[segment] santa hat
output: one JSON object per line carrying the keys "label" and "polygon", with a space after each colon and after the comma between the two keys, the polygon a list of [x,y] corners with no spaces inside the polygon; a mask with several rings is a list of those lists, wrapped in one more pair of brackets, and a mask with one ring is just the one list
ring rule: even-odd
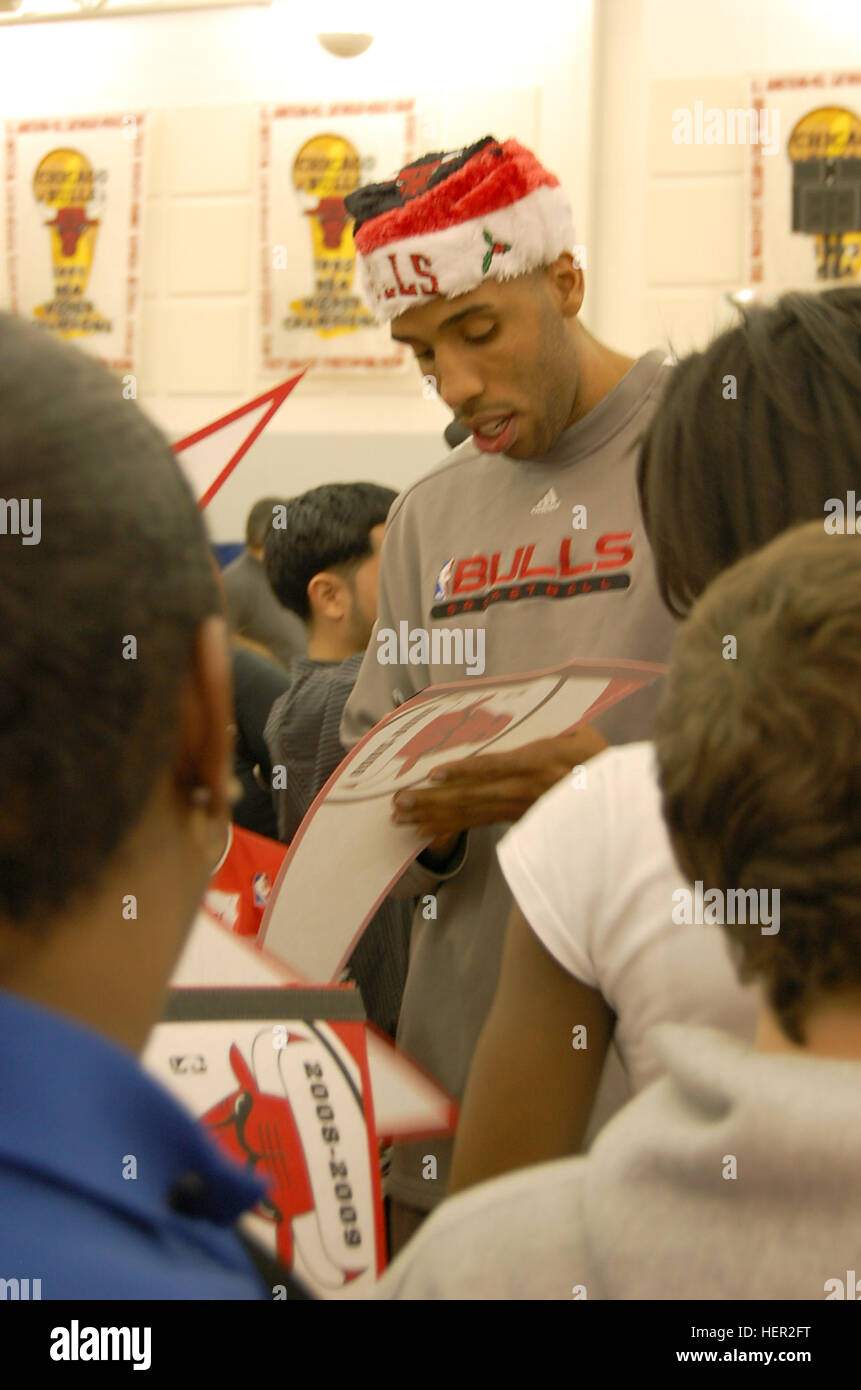
{"label": "santa hat", "polygon": [[475,289],[486,279],[507,280],[553,262],[561,252],[576,250],[571,210],[557,179],[529,151],[512,139],[501,143],[490,136],[460,151],[429,154],[403,168],[393,181],[363,187],[345,197],[346,210],[355,218],[354,237],[362,288],[375,314],[383,323],[436,296],[454,297]]}

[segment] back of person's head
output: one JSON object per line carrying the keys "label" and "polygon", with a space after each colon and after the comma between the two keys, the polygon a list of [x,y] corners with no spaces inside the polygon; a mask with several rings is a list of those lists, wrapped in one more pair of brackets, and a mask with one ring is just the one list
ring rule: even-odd
{"label": "back of person's head", "polygon": [[[212,562],[199,511],[165,438],[134,402],[124,399],[120,382],[83,352],[12,316],[2,313],[0,324],[0,563],[0,918],[23,925],[56,915],[99,880],[102,870],[141,816],[157,777],[176,752],[180,735],[180,691],[192,657],[197,628],[221,607]],[[25,498],[40,517],[38,543],[25,543],[10,525]]]}
{"label": "back of person's head", "polygon": [[270,530],[264,549],[264,566],[272,588],[281,603],[306,621],[312,616],[307,587],[316,575],[328,571],[347,576],[373,552],[371,533],[374,527],[385,524],[389,510],[398,495],[393,489],[367,482],[327,484],[314,488],[287,503],[282,525],[277,525]]}
{"label": "back of person's head", "polygon": [[750,921],[724,927],[734,942],[743,980],[758,979],[787,1038],[804,1042],[804,1017],[821,998],[861,987],[861,682],[861,545],[854,535],[826,535],[822,521],[793,529],[728,570],[710,586],[678,633],[655,734],[665,817],[680,866],[693,884],[700,880],[704,889],[769,891],[779,906],[778,930],[766,932]]}
{"label": "back of person's head", "polygon": [[819,294],[787,293],[771,307],[753,307],[745,313],[742,323],[722,333],[704,350],[691,353],[669,372],[665,390],[644,440],[639,469],[640,498],[662,598],[680,616],[720,571],[795,523],[824,517],[827,502],[857,488],[861,498],[861,288],[841,288]]}
{"label": "back of person's head", "polygon": [[247,517],[245,533],[246,545],[249,549],[258,551],[263,549],[266,539],[272,528],[275,509],[284,505],[287,499],[272,497],[266,497],[257,501],[250,510]]}

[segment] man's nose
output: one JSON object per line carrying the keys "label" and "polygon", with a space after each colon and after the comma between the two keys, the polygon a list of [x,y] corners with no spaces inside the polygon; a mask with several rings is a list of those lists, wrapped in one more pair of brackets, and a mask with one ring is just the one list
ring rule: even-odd
{"label": "man's nose", "polygon": [[456,414],[461,411],[468,402],[480,400],[483,390],[483,380],[476,363],[470,362],[465,353],[450,350],[446,352],[438,351],[436,356],[435,365],[437,380],[437,392],[445,402]]}

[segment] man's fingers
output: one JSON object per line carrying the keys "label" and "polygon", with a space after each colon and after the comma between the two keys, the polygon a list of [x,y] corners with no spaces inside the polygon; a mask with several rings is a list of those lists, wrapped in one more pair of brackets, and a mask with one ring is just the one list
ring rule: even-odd
{"label": "man's fingers", "polygon": [[563,772],[570,766],[586,760],[607,746],[605,740],[589,725],[572,734],[534,741],[510,752],[482,754],[454,761],[431,770],[430,779],[443,785],[461,784],[479,780],[490,783],[505,780],[513,775],[532,773],[539,776],[548,765],[560,764]]}
{"label": "man's fingers", "polygon": [[407,794],[406,798],[411,804],[396,803],[393,813],[395,823],[420,825],[423,833],[436,835],[451,834],[456,830],[518,818],[534,799],[534,783],[529,779],[515,777],[496,783],[490,787],[483,784],[436,791],[426,790]]}
{"label": "man's fingers", "polygon": [[439,836],[492,824],[512,823],[518,820],[528,807],[519,792],[519,788],[513,785],[510,790],[503,790],[501,785],[500,793],[491,800],[486,797],[466,805],[461,802],[456,808],[440,809],[434,816],[429,813],[419,829],[422,836]]}
{"label": "man's fingers", "polygon": [[536,763],[536,745],[532,744],[511,752],[479,755],[470,758],[457,760],[431,772],[430,779],[445,785],[479,782],[491,783],[506,779],[521,772],[530,770]]}

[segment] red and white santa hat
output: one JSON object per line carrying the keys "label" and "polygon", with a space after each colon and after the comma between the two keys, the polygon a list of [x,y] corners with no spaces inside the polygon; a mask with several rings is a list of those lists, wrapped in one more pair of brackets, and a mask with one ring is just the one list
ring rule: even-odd
{"label": "red and white santa hat", "polygon": [[551,263],[564,251],[576,251],[572,212],[557,178],[514,139],[503,143],[488,137],[462,150],[426,155],[402,169],[394,181],[362,187],[345,198],[346,210],[355,217],[354,236],[362,290],[376,315],[383,323],[436,296],[453,297],[476,289],[485,279],[508,280]]}

